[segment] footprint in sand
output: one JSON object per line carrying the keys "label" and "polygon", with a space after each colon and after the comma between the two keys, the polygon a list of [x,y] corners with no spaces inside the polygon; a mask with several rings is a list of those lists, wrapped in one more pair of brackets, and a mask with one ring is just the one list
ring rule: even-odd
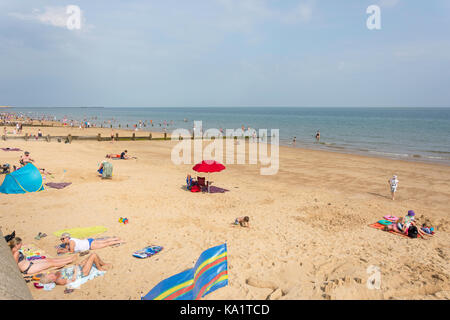
{"label": "footprint in sand", "polygon": [[279,299],[286,294],[284,291],[279,288],[277,284],[271,281],[255,279],[256,278],[250,278],[246,280],[246,284],[250,286],[262,289],[269,289],[273,290],[266,298],[266,300],[277,300]]}

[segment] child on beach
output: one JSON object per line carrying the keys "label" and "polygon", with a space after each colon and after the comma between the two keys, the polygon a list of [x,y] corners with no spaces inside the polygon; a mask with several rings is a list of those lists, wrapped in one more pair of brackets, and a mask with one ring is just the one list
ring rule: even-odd
{"label": "child on beach", "polygon": [[249,217],[247,216],[243,217],[239,217],[235,219],[234,225],[240,225],[242,227],[249,227]]}
{"label": "child on beach", "polygon": [[398,180],[396,175],[393,175],[393,178],[389,179],[388,182],[390,186],[391,190],[392,200],[395,200],[395,193],[398,187],[399,180]]}

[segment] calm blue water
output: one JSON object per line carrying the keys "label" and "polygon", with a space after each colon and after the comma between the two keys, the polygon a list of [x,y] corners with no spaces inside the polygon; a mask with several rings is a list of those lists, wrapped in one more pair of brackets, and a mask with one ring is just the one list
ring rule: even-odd
{"label": "calm blue water", "polygon": [[[24,113],[31,116],[54,116],[59,120],[66,118],[82,121],[86,119],[93,123],[117,127],[120,123],[123,129],[128,124],[130,128],[140,120],[149,122],[153,120],[154,127],[148,124],[143,130],[162,131],[164,121],[168,121],[167,133],[177,128],[192,129],[194,119],[203,121],[203,129],[213,128],[234,129],[243,126],[258,129],[280,129],[280,144],[290,145],[294,135],[297,139],[296,146],[305,148],[322,149],[340,152],[357,153],[409,160],[432,161],[450,164],[450,108],[292,108],[284,107],[262,108],[224,108],[14,108],[8,110]],[[321,143],[315,142],[314,135],[318,129],[321,133]]]}

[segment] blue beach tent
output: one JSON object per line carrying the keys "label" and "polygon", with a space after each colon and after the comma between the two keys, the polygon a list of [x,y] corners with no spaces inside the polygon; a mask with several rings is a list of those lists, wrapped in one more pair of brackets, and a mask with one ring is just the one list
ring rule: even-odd
{"label": "blue beach tent", "polygon": [[5,176],[3,183],[0,187],[0,193],[11,194],[20,194],[40,191],[44,190],[42,176],[39,170],[32,164],[30,163],[25,166]]}

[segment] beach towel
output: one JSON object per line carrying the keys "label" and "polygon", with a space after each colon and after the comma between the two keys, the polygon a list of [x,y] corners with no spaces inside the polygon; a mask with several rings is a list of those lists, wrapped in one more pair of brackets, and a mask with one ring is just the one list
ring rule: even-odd
{"label": "beach towel", "polygon": [[35,246],[31,244],[24,244],[20,250],[29,262],[30,261],[37,260],[46,258],[46,255],[44,251]]}
{"label": "beach towel", "polygon": [[62,189],[72,184],[71,182],[66,183],[64,182],[60,183],[48,182],[50,183],[46,183],[45,185],[51,188],[60,189]]}
{"label": "beach towel", "polygon": [[[106,272],[107,271],[99,271],[94,264],[91,268],[89,275],[86,276],[82,276],[80,271],[79,273],[78,271],[78,275],[75,281],[70,283],[65,286],[69,289],[79,289],[82,284],[86,283],[86,282],[95,278],[99,276],[103,276]],[[68,269],[72,268],[71,272],[74,272],[74,268],[76,267],[80,268],[80,266],[75,266],[67,268]],[[70,277],[72,277],[73,273],[72,274]]]}
{"label": "beach towel", "polygon": [[144,259],[152,256],[160,252],[163,248],[164,247],[158,246],[148,246],[144,248],[133,253],[133,256],[137,258]]}
{"label": "beach towel", "polygon": [[[381,230],[383,230],[386,226],[381,224],[377,222],[376,223],[370,224],[369,227]],[[404,237],[411,239],[413,239],[404,234],[399,233],[392,230],[388,231],[388,232],[399,236]],[[418,235],[418,239],[419,238],[422,236]]]}
{"label": "beach towel", "polygon": [[[72,282],[66,285],[66,288],[71,289],[79,289],[81,285],[99,276],[105,275],[106,271],[99,271],[94,264],[91,269],[89,275],[85,276],[81,276],[81,267],[77,265],[61,269],[60,271],[63,279],[71,279],[75,272],[75,268],[80,268],[75,281]],[[55,283],[43,284],[39,283],[39,285],[43,286],[45,291],[49,291],[56,287]]]}
{"label": "beach towel", "polygon": [[23,151],[21,149],[17,148],[1,148],[2,150],[7,152],[8,151]]}
{"label": "beach towel", "polygon": [[93,235],[103,233],[107,231],[107,228],[103,226],[93,226],[95,227],[77,228],[67,229],[54,232],[53,234],[58,237],[59,237],[64,233],[68,233],[74,238],[84,239],[89,237]]}
{"label": "beach towel", "polygon": [[224,193],[229,191],[229,190],[213,186],[210,186],[209,189],[209,193]]}

